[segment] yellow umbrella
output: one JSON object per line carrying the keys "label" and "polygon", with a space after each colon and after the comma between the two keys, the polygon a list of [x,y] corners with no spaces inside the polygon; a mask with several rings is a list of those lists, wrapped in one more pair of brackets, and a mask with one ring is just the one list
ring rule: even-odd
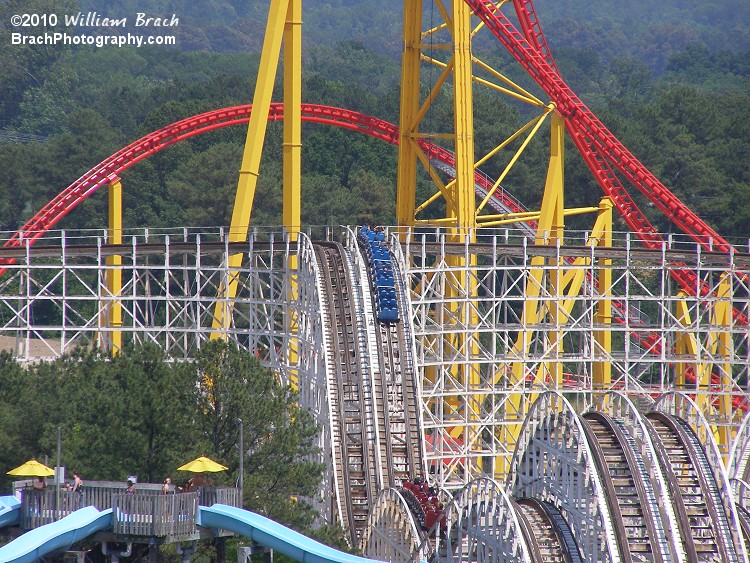
{"label": "yellow umbrella", "polygon": [[7,472],[8,475],[21,476],[47,477],[52,476],[55,474],[54,470],[41,463],[34,459],[31,459],[22,465]]}
{"label": "yellow umbrella", "polygon": [[190,471],[195,473],[214,472],[226,471],[228,468],[204,456],[201,456],[177,469],[181,471]]}

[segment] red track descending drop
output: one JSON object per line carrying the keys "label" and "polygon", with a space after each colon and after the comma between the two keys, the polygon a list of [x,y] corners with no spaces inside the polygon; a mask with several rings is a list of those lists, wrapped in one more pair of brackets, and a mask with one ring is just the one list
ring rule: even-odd
{"label": "red track descending drop", "polygon": [[[569,130],[575,130],[579,138],[585,138],[588,144],[597,150],[640,191],[684,232],[707,249],[713,243],[713,250],[730,251],[731,245],[696,215],[625,148],[622,144],[596,117],[567,85],[550,63],[551,57],[529,44],[502,12],[496,11],[493,3],[486,0],[465,0],[476,14],[545,92],[556,105],[556,109],[566,120]],[[534,28],[536,42],[540,44],[541,27]],[[648,237],[661,237],[652,226]],[[633,202],[632,213],[637,207]],[[531,4],[531,0],[527,0],[524,4]],[[633,228],[637,233],[643,230]]]}
{"label": "red track descending drop", "polygon": [[[702,220],[652,174],[594,115],[561,78],[553,62],[534,12],[531,0],[513,0],[526,35],[538,48],[531,45],[496,6],[489,0],[464,0],[467,4],[545,92],[556,105],[556,110],[566,119],[566,126],[574,142],[605,193],[612,198],[619,213],[630,229],[650,248],[658,248],[665,242],[663,237],[651,224],[624,188],[612,168],[617,170],[642,193],[677,226],[705,249],[732,252],[733,248],[728,242]],[[706,295],[708,290],[691,271],[680,269],[681,264],[676,264],[671,274],[685,290],[694,295]],[[747,317],[735,309],[733,314],[738,323],[747,324]]]}

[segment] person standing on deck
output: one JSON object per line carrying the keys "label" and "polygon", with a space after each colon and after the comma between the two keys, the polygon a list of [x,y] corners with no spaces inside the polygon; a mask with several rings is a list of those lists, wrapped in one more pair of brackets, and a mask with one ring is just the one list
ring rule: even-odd
{"label": "person standing on deck", "polygon": [[79,474],[74,470],[74,480],[73,484],[72,491],[78,495],[76,501],[75,499],[74,505],[79,509],[83,507],[84,500],[83,498],[84,488],[84,484]]}

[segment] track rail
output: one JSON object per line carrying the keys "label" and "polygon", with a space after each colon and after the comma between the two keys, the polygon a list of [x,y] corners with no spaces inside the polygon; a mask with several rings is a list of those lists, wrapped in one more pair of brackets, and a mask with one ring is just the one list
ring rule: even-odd
{"label": "track rail", "polygon": [[583,416],[584,426],[595,460],[608,492],[607,499],[613,520],[618,529],[617,537],[622,560],[626,562],[651,561],[661,563],[670,560],[664,538],[659,536],[655,526],[655,520],[660,517],[653,490],[649,496],[645,486],[649,477],[637,452],[625,439],[624,432],[611,417],[602,413],[591,412]]}
{"label": "track rail", "polygon": [[343,516],[354,546],[358,544],[377,494],[377,483],[374,475],[371,446],[376,441],[371,417],[372,409],[372,398],[368,395],[359,357],[359,348],[355,332],[353,295],[343,246],[337,243],[315,243],[315,250],[324,284],[324,303],[329,312],[330,351],[334,361],[334,380],[329,387],[329,399],[330,411],[337,421],[334,426],[332,440],[340,446],[334,451],[337,474],[342,476],[336,485],[345,512]]}
{"label": "track rail", "polygon": [[409,478],[413,473],[413,463],[409,444],[411,423],[405,393],[410,382],[404,380],[405,370],[402,362],[405,345],[403,331],[399,331],[400,323],[378,323],[377,338],[378,355],[381,367],[380,373],[381,405],[377,412],[378,424],[383,430],[380,446],[384,463],[384,474],[389,477],[391,487]]}
{"label": "track rail", "polygon": [[[333,439],[338,445],[334,450],[335,474],[342,475],[337,484],[343,512],[342,518],[350,531],[352,541],[357,545],[363,534],[371,508],[381,487],[393,486],[411,478],[422,466],[419,422],[413,368],[403,323],[380,323],[374,317],[377,352],[377,359],[363,357],[367,352],[363,331],[359,331],[358,323],[365,322],[359,301],[362,290],[355,287],[352,271],[355,266],[350,254],[340,243],[317,241],[314,245],[322,280],[323,304],[327,311],[329,348],[334,372],[329,383],[329,402],[332,415]],[[373,361],[379,362],[371,382],[366,364]],[[397,294],[402,298],[403,287],[397,284]],[[382,475],[390,481],[384,484]]]}
{"label": "track rail", "polygon": [[399,334],[401,367],[401,380],[403,401],[405,414],[406,431],[404,447],[407,451],[408,466],[411,475],[419,474],[425,471],[425,463],[422,446],[423,442],[423,433],[420,415],[420,408],[418,392],[419,384],[413,356],[413,336],[410,329],[410,303],[408,297],[408,287],[404,283],[398,261],[393,261],[393,268],[396,294],[400,309],[402,312],[400,321],[397,328]]}
{"label": "track rail", "polygon": [[559,74],[557,67],[547,43],[534,7],[532,0],[513,0],[514,7],[522,30],[526,39],[532,46],[536,52],[540,54],[554,71]]}
{"label": "track rail", "polygon": [[[397,266],[393,266],[397,298],[402,311],[401,320],[397,322],[381,322],[376,320],[376,339],[379,367],[379,379],[375,384],[378,394],[377,424],[380,429],[381,440],[379,445],[384,466],[383,470],[389,481],[389,486],[399,486],[403,481],[410,480],[416,475],[422,475],[423,463],[420,444],[421,432],[419,421],[415,375],[411,361],[410,342],[406,336],[405,325],[407,313],[404,309],[403,288]],[[372,284],[369,267],[368,276]],[[373,292],[373,306],[375,297]]]}
{"label": "track rail", "polygon": [[[439,242],[426,242],[421,246],[428,252],[449,255],[463,255],[468,250],[471,254],[490,255],[494,252],[516,258],[535,256],[558,258],[562,253],[567,257],[582,257],[602,259],[659,261],[663,258],[666,263],[673,260],[695,261],[695,266],[731,267],[726,254],[719,252],[695,254],[685,250],[652,250],[640,248],[604,247],[595,247],[575,245],[565,245],[564,251],[548,246],[496,243],[475,243],[468,245],[461,243]],[[32,257],[48,257],[57,258],[64,254],[68,256],[106,256],[117,255],[126,256],[133,252],[133,244],[66,244],[64,250],[61,245],[37,245],[28,247],[28,255]],[[245,242],[215,242],[202,240],[200,244],[203,249],[219,252],[227,250],[231,253],[247,251],[249,245]],[[13,261],[27,256],[27,247],[0,247],[0,260]],[[137,242],[137,254],[148,254],[163,255],[167,248],[164,243]],[[173,253],[194,251],[196,242],[170,241],[168,249]],[[750,269],[750,253],[734,253],[734,268],[739,269]],[[254,241],[252,247],[265,250],[272,246],[270,242]],[[291,251],[296,250],[296,243],[292,242],[288,244]],[[279,252],[286,250],[286,246],[279,246]]]}
{"label": "track rail", "polygon": [[686,540],[688,556],[698,561],[718,561],[731,562],[739,560],[734,546],[728,519],[723,506],[721,497],[706,457],[696,436],[684,421],[672,416],[658,412],[650,412],[646,416],[660,439],[654,441],[655,448],[663,450],[659,460],[666,457],[669,466],[664,467],[670,486],[676,486],[672,493],[677,514],[682,522],[686,516],[689,525],[689,536]]}
{"label": "track rail", "polygon": [[743,541],[744,541],[746,550],[750,552],[750,514],[745,508],[741,506],[737,506],[737,512],[742,532]]}
{"label": "track rail", "polygon": [[583,559],[580,554],[571,531],[564,519],[557,508],[546,502],[531,498],[522,498],[512,502],[523,528],[523,532],[533,559],[532,563],[583,563]]}

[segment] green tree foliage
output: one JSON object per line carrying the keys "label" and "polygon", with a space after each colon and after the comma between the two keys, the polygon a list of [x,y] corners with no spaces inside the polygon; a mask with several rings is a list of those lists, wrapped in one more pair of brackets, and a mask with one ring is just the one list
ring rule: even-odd
{"label": "green tree foliage", "polygon": [[[714,92],[703,92],[692,86],[670,85],[662,89],[652,101],[637,108],[636,119],[622,119],[617,116],[618,105],[614,105],[613,130],[622,136],[624,142],[666,186],[685,202],[701,217],[726,237],[747,237],[748,207],[743,204],[748,190],[746,161],[740,155],[749,154],[748,119],[747,104],[750,99],[746,93],[735,93],[719,95]],[[651,216],[661,229],[668,232],[674,229],[661,214]]]}
{"label": "green tree foliage", "polygon": [[296,395],[287,387],[279,385],[273,373],[263,368],[255,357],[221,341],[212,341],[199,351],[194,364],[188,366],[194,378],[195,401],[200,414],[194,419],[191,448],[196,455],[207,452],[226,463],[230,468],[230,475],[238,475],[239,419],[244,431],[245,463],[245,506],[298,529],[309,527],[314,517],[313,509],[300,497],[314,497],[321,477],[323,466],[311,460],[316,454],[315,442],[318,430],[308,412],[298,407]]}
{"label": "green tree foliage", "polygon": [[739,52],[726,51],[712,52],[704,45],[693,43],[682,52],[674,53],[670,58],[666,68],[665,79],[671,82],[677,82],[700,85],[701,89],[707,89],[713,91],[731,90],[743,85],[746,91],[750,85],[750,50]]}
{"label": "green tree foliage", "polygon": [[54,453],[55,427],[62,426],[64,438],[64,464],[90,479],[122,480],[133,473],[145,481],[159,479],[182,458],[179,445],[184,437],[180,434],[186,423],[180,419],[188,413],[185,398],[180,400],[179,393],[185,386],[179,383],[180,371],[172,369],[158,350],[148,347],[109,359],[94,351],[83,351],[53,363],[40,364],[29,368],[27,388],[33,389],[33,396],[26,397],[25,409],[42,428],[32,430],[42,438],[38,446]]}
{"label": "green tree foliage", "polygon": [[242,157],[242,148],[239,144],[218,143],[204,151],[196,154],[182,162],[167,181],[167,188],[176,208],[178,204],[182,215],[174,218],[173,226],[178,224],[197,226],[228,225],[230,222],[234,197],[237,187],[238,164]]}
{"label": "green tree foliage", "polygon": [[31,187],[36,184],[33,167],[29,166],[18,166],[18,162],[24,162],[40,152],[40,147],[36,144],[26,146],[14,145],[0,147],[0,224],[5,229],[14,230],[21,226],[21,218],[32,191]]}
{"label": "green tree foliage", "polygon": [[2,62],[0,69],[0,123],[7,124],[16,114],[18,105],[26,89],[44,83],[48,74],[55,68],[56,62],[67,54],[68,48],[48,45],[33,45],[13,44],[12,34],[19,31],[8,25],[12,15],[34,13],[40,14],[61,13],[76,10],[75,2],[68,0],[10,0],[0,4],[0,41],[3,47]]}
{"label": "green tree foliage", "polygon": [[[688,28],[675,1],[664,2],[645,13],[634,3],[593,5],[577,1],[565,6],[539,0],[536,7],[563,76],[625,144],[684,198],[707,192],[700,211],[729,234],[743,234],[744,212],[726,213],[728,201],[741,201],[748,190],[746,159],[736,157],[746,150],[748,66],[741,23],[747,16],[747,7],[730,1],[731,7],[690,3],[693,16],[690,41],[682,40]],[[171,122],[208,110],[251,101],[259,53],[192,51],[182,43],[179,48],[65,49],[9,48],[0,69],[0,98],[6,127],[48,137],[46,142],[23,145],[0,145],[0,229],[15,229],[85,171],[124,145]],[[377,6],[361,0],[305,6],[304,100],[352,109],[398,123],[398,56],[371,36],[380,29],[385,37],[400,34],[401,5],[390,0]],[[177,144],[143,161],[123,174],[126,227],[219,226],[229,222],[246,128],[241,126],[217,131]],[[303,126],[303,218],[305,225],[363,222],[386,223],[394,220],[397,149],[360,134],[312,124]],[[262,29],[268,4],[259,0],[243,3],[217,0],[179,8],[180,29],[199,30],[209,49],[222,29]],[[530,109],[476,85],[474,89],[476,158],[488,152],[530,118]],[[281,125],[269,125],[252,219],[254,225],[278,225],[281,221]],[[531,208],[539,205],[546,166],[546,135],[542,130],[502,184]],[[712,129],[705,132],[692,123],[683,136],[660,112],[660,99],[667,105],[672,87],[689,82],[704,97],[684,106]],[[593,205],[601,194],[572,148],[568,152],[568,203]],[[102,228],[106,221],[106,193],[94,194],[58,226],[65,228]],[[476,53],[537,94],[542,95],[493,39],[477,42]],[[450,89],[442,92],[421,123],[422,130],[444,134],[453,131]],[[177,9],[172,3],[149,0],[143,5],[115,1],[100,7],[81,1],[80,9],[132,16],[133,10],[161,15]],[[517,143],[481,167],[491,178],[501,174]],[[730,43],[718,44],[712,31],[723,22],[737,28]],[[62,0],[37,0],[30,5],[65,13],[74,9]],[[216,50],[251,48],[227,32]],[[426,64],[422,72],[424,97],[440,72]],[[419,172],[418,193],[425,199],[435,190],[425,173]],[[421,212],[424,218],[439,216],[443,211],[438,203]],[[11,1],[0,8],[8,15],[21,5]],[[701,106],[728,109],[708,116]],[[644,39],[656,29],[658,41]],[[448,139],[437,139],[447,148],[453,148]],[[426,10],[425,22],[437,17]],[[281,98],[278,82],[274,99]],[[653,219],[666,225],[655,212]]]}
{"label": "green tree foliage", "polygon": [[[21,368],[7,352],[0,355],[0,420],[3,424],[0,453],[9,469],[31,457],[54,459],[58,426],[63,432],[63,465],[80,473],[85,479],[122,481],[133,473],[143,482],[159,482],[168,475],[179,481],[175,468],[198,455],[208,455],[230,467],[228,473],[216,475],[218,482],[234,486],[239,473],[239,418],[243,421],[245,451],[245,507],[302,530],[310,529],[316,513],[304,499],[315,497],[323,468],[315,461],[318,430],[308,412],[298,407],[296,395],[287,387],[280,385],[272,372],[262,367],[253,355],[221,342],[211,342],[201,349],[193,363],[171,364],[157,347],[128,347],[124,353],[110,358],[96,350],[82,350],[52,363],[42,363]],[[2,472],[0,487],[7,488],[10,479]]]}
{"label": "green tree foliage", "polygon": [[342,84],[362,86],[371,94],[382,95],[397,87],[400,81],[400,69],[392,58],[374,53],[366,48],[361,41],[341,41],[332,47],[326,46],[314,47],[307,56],[306,69],[310,72],[318,73],[327,80],[335,81]]}
{"label": "green tree foliage", "polygon": [[[43,452],[36,441],[26,431],[28,427],[25,409],[26,403],[33,398],[33,393],[25,383],[25,373],[9,351],[1,351],[0,356],[0,420],[3,430],[0,434],[0,459],[5,460],[9,467],[6,471],[24,462],[30,457],[36,457],[41,460]],[[0,485],[7,485],[7,476],[4,475],[5,471],[0,471]]]}
{"label": "green tree foliage", "polygon": [[672,54],[684,50],[689,44],[698,42],[713,50],[731,49],[740,51],[750,48],[750,34],[747,29],[750,18],[750,5],[742,0],[729,0],[722,2],[679,1],[669,0],[645,7],[642,3],[631,0],[615,2],[589,2],[585,0],[572,0],[563,3],[546,0],[536,0],[535,7],[553,52],[559,54],[569,48],[595,51],[606,60],[623,56],[639,59],[656,72],[661,72]]}

